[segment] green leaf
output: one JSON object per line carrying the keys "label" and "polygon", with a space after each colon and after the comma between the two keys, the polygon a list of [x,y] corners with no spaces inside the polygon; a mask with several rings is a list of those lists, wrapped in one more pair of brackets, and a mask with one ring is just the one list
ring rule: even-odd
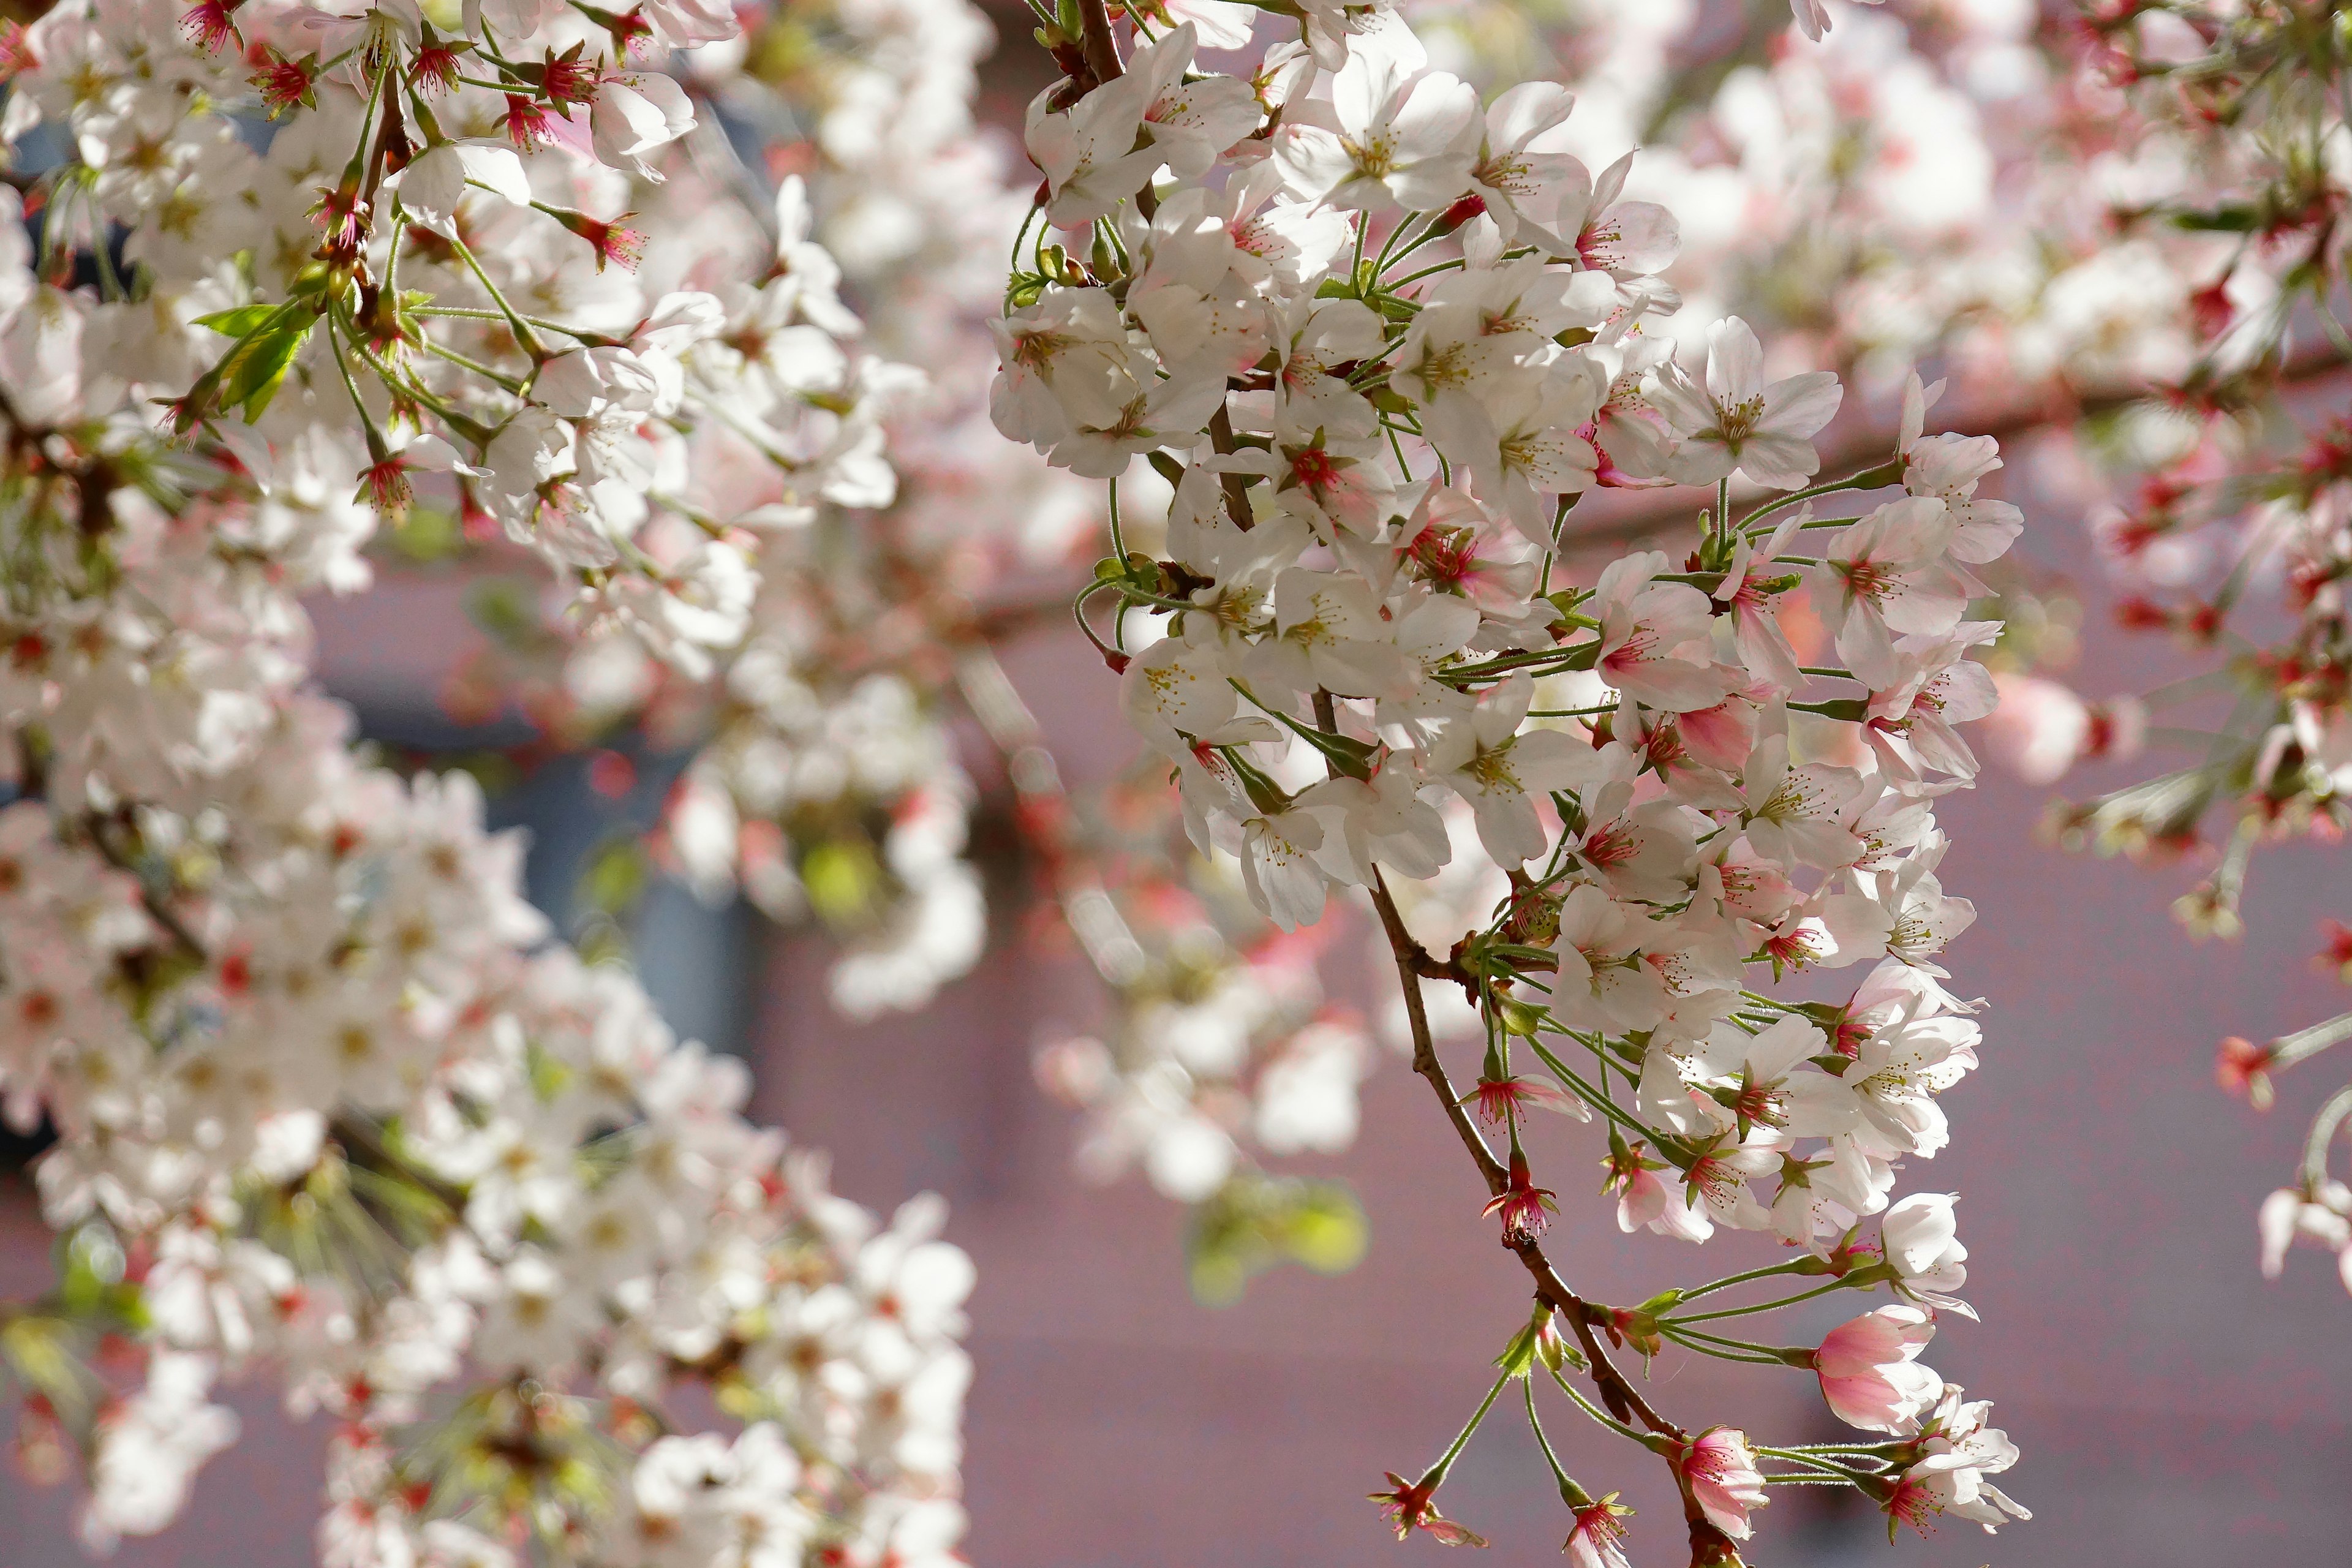
{"label": "green leaf", "polygon": [[278,315],[282,306],[254,304],[215,312],[195,319],[195,323],[231,337],[243,338]]}
{"label": "green leaf", "polygon": [[618,917],[631,910],[645,892],[650,879],[650,869],[642,843],[633,832],[612,836],[593,852],[581,873],[575,893],[577,900],[597,912]]}
{"label": "green leaf", "polygon": [[1229,1305],[1239,1300],[1250,1278],[1288,1260],[1325,1274],[1343,1272],[1361,1260],[1369,1233],[1361,1205],[1344,1184],[1272,1176],[1259,1171],[1237,1172],[1220,1191],[1196,1207],[1186,1244],[1190,1283],[1197,1299],[1208,1305]]}
{"label": "green leaf", "polygon": [[537,611],[537,584],[516,578],[492,577],[478,580],[467,588],[465,603],[468,617],[491,638],[510,651],[532,647],[546,637],[546,628]]}
{"label": "green leaf", "polygon": [[392,542],[407,559],[426,564],[460,552],[467,543],[459,517],[450,510],[419,505],[412,507],[393,531]]}
{"label": "green leaf", "polygon": [[315,316],[298,320],[280,318],[276,323],[248,333],[230,351],[222,371],[217,406],[225,408],[242,405],[246,423],[252,424],[266,411],[316,322]]}
{"label": "green leaf", "polygon": [[1370,761],[1379,750],[1375,744],[1343,735],[1334,734],[1294,723],[1293,728],[1328,760],[1334,768],[1346,776],[1367,782],[1371,776]]}
{"label": "green leaf", "polygon": [[2193,232],[2250,233],[2259,226],[2259,215],[2253,205],[2243,204],[2231,204],[2207,211],[2189,211],[2174,214],[2171,220],[2176,227]]}
{"label": "green leaf", "polygon": [[1327,1275],[1344,1273],[1360,1264],[1368,1246],[1369,1227],[1361,1206],[1346,1185],[1336,1183],[1309,1183],[1290,1212],[1285,1242],[1293,1259],[1311,1270]]}
{"label": "green leaf", "polygon": [[808,850],[800,868],[803,885],[812,908],[827,925],[838,930],[856,930],[870,922],[885,891],[887,874],[872,845],[862,838],[834,838],[820,842]]}

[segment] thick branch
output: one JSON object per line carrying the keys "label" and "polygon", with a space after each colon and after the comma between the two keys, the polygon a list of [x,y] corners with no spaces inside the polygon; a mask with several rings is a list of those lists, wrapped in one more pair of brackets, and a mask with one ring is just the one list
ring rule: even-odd
{"label": "thick branch", "polygon": [[1077,0],[1083,30],[1082,45],[1085,60],[1099,84],[1106,84],[1118,79],[1123,73],[1104,0]]}

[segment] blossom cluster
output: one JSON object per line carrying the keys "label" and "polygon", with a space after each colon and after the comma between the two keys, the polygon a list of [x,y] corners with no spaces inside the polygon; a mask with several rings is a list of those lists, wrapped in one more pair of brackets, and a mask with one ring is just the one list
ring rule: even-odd
{"label": "blossom cluster", "polygon": [[[19,798],[0,817],[0,1092],[16,1126],[55,1129],[37,1177],[72,1266],[57,1294],[12,1314],[7,1352],[39,1449],[82,1459],[91,1544],[164,1527],[236,1421],[208,1396],[218,1377],[267,1369],[296,1411],[333,1416],[321,1560],[341,1564],[646,1562],[944,1562],[962,1527],[956,1492],[968,1265],[919,1200],[886,1226],[828,1191],[822,1160],[746,1121],[743,1066],[675,1038],[625,972],[583,963],[520,897],[520,840],[484,832],[480,795],[463,775],[404,781],[355,752],[349,711],[310,689],[308,595],[364,586],[371,533],[428,503],[543,556],[590,621],[693,676],[747,629],[757,531],[891,494],[879,413],[904,374],[862,350],[795,182],[755,204],[703,177],[689,100],[657,64],[669,49],[732,37],[725,8],[652,4],[621,16],[528,3],[467,8],[462,28],[398,4],[366,9],[102,2],[60,6],[7,39],[7,135],[47,171],[0,219],[0,548],[6,559],[0,721]],[[714,1398],[740,1435],[695,1436],[690,1426]]]}
{"label": "blossom cluster", "polygon": [[995,264],[1019,220],[1022,200],[1008,188],[1012,152],[972,123],[976,61],[993,41],[991,25],[965,0],[914,5],[783,5],[758,21],[735,53],[705,49],[691,58],[692,82],[730,121],[759,132],[770,163],[804,179],[813,226],[872,326],[867,342],[924,369],[925,383],[893,401],[887,424],[898,483],[886,508],[849,496],[762,540],[750,631],[705,711],[688,712],[701,694],[659,692],[646,666],[618,667],[609,638],[576,644],[565,678],[598,725],[646,715],[698,746],[661,828],[667,858],[706,898],[738,889],[779,921],[814,918],[844,948],[832,984],[835,1005],[855,1016],[922,1005],[980,954],[985,919],[980,878],[963,856],[975,790],[948,731],[965,659],[989,658],[972,607],[1002,579],[1065,553],[1086,515],[1074,489],[984,428]]}
{"label": "blossom cluster", "polygon": [[[1721,49],[1697,5],[1530,12],[1473,2],[1429,12],[1457,69],[1490,79],[1545,52],[1573,62],[1581,107],[1625,140],[1648,132],[1635,190],[1696,217],[1673,276],[1685,300],[1677,328],[1733,310],[1772,326],[1798,360],[1851,367],[1880,426],[1894,423],[1890,383],[1920,358],[1940,358],[1970,419],[2026,447],[2045,480],[2081,497],[2124,632],[2170,638],[2194,659],[2189,677],[2140,691],[2079,693],[2065,673],[2077,642],[2063,582],[2029,567],[1988,575],[2010,620],[1993,662],[2003,704],[1987,736],[1992,752],[2031,783],[2051,784],[2081,762],[2186,751],[2137,783],[2053,812],[2062,843],[2147,858],[2210,857],[2211,873],[2175,910],[2193,932],[2234,935],[2254,850],[2280,840],[2333,840],[2342,830],[2329,729],[2336,720],[2344,436],[2331,406],[2343,367],[2341,42],[2295,5],[2133,5],[2063,16],[1995,0],[1948,0],[1883,14],[1843,12],[1819,47]],[[2347,1206],[2327,1167],[2344,1120],[2333,1101],[2314,1121],[2305,1168],[2265,1212],[2265,1267],[2296,1233],[2341,1252]],[[2257,1043],[2224,1041],[2221,1082],[2266,1106],[2275,1073],[2343,1038],[2339,1019]]]}
{"label": "blossom cluster", "polygon": [[[1891,458],[1826,480],[1814,443],[1842,400],[1833,374],[1773,375],[1745,321],[1712,323],[1700,365],[1644,327],[1674,309],[1675,218],[1623,195],[1630,156],[1595,173],[1565,150],[1570,93],[1523,82],[1485,104],[1391,12],[1300,10],[1298,34],[1225,75],[1196,58],[1217,8],[1138,20],[1127,58],[1106,16],[1083,5],[1041,30],[1066,75],[1030,106],[1026,143],[1046,179],[1006,287],[993,417],[1061,468],[1108,481],[1112,547],[1076,605],[1141,734],[1173,779],[1200,852],[1231,859],[1257,910],[1284,931],[1315,924],[1336,896],[1370,897],[1399,970],[1414,1056],[1487,1180],[1503,1239],[1534,1276],[1538,1313],[1471,1427],[1513,1377],[1566,1363],[1554,1314],[1577,1336],[1601,1405],[1559,1380],[1587,1414],[1666,1456],[1692,1516],[1695,1561],[1732,1562],[1763,1492],[1756,1456],[1866,1492],[1899,1520],[1950,1510],[1992,1527],[2022,1514],[1990,1480],[2016,1451],[1915,1357],[1965,1277],[1948,1194],[1894,1196],[1898,1167],[1945,1144],[1938,1095],[1975,1068],[1980,1030],[1936,960],[1974,911],[1941,888],[1933,803],[1978,767],[1956,726],[1991,710],[1991,678],[1969,655],[2000,630],[1967,614],[2023,520],[1979,487],[2000,464],[1991,438],[1925,434],[1932,392],[1912,380]],[[1801,1258],[1617,1309],[1576,1296],[1540,1251],[1555,1194],[1536,1183],[1537,1110],[1603,1121],[1620,1224],[1700,1243],[1723,1229],[1777,1233]],[[1667,1421],[1614,1372],[1594,1331],[1648,1354],[1668,1341],[1705,1354],[1813,1369],[1834,1412],[1894,1441],[1797,1452]],[[1686,558],[1634,550],[1578,584],[1561,558],[1565,520],[1591,489],[1680,486],[1711,489]],[[1816,1348],[1774,1348],[1715,1331],[1780,1301],[1685,1315],[1695,1297],[1791,1273],[1899,1296]],[[1492,867],[1508,890],[1434,952],[1408,931],[1390,889],[1436,879],[1458,856]],[[1486,1045],[1475,1086],[1456,1097],[1426,1016],[1430,982],[1460,987]],[[1474,1541],[1431,1502],[1468,1430],[1427,1473],[1381,1495],[1399,1527]],[[1168,490],[1163,553],[1129,548],[1118,492],[1150,471]],[[1560,1470],[1588,1561],[1612,1561],[1621,1524]],[[1862,984],[1837,1002],[1782,1000],[1759,987],[1868,964]],[[1815,502],[1893,492],[1853,515],[1816,516]],[[1098,596],[1117,601],[1107,638],[1085,616]],[[1507,1138],[1498,1158],[1473,1115]]]}
{"label": "blossom cluster", "polygon": [[[2150,689],[2088,701],[2059,679],[2017,672],[2004,677],[2004,748],[2030,778],[2049,783],[2080,759],[2135,756],[2144,744],[2189,755],[2138,782],[2053,811],[2053,826],[2066,844],[2159,858],[2200,852],[2216,823],[2211,869],[2174,910],[2192,933],[2236,936],[2254,851],[2267,843],[2339,840],[2347,825],[2347,648],[2340,582],[2352,555],[2344,523],[2352,448],[2330,401],[2347,361],[2342,238],[2345,46],[2293,6],[2166,5],[2095,18],[2082,30],[2066,88],[2077,101],[2107,104],[2097,171],[2101,230],[2077,247],[2084,258],[2044,289],[2045,317],[2079,306],[2096,350],[2061,358],[2016,342],[2009,358],[2032,373],[2055,358],[2111,416],[2082,440],[2114,497],[2093,520],[2125,631],[2167,635],[2190,654],[2189,673]],[[2263,1269],[2275,1275],[2291,1237],[2326,1245],[2352,1269],[2352,1202],[2329,1168],[2352,1099],[2337,1094],[2315,1115],[2297,1176],[2262,1209]],[[2274,1075],[2352,1035],[2351,1015],[2255,1043],[2223,1042],[2218,1070],[2223,1085],[2267,1107]],[[2339,966],[2333,937],[2320,966]]]}

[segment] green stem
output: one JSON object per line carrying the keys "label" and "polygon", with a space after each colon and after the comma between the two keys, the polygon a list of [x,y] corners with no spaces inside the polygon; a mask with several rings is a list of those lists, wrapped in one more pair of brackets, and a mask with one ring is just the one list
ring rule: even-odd
{"label": "green stem", "polygon": [[2352,1037],[2352,1013],[2346,1013],[2327,1021],[2273,1039],[2268,1046],[2268,1068],[2282,1070]]}
{"label": "green stem", "polygon": [[531,356],[534,366],[550,357],[526,319],[514,310],[484,268],[469,246],[461,238],[452,237],[450,244],[489,295],[520,346]]}
{"label": "green stem", "polygon": [[1694,1314],[1664,1321],[1680,1324],[1686,1324],[1770,1311],[1845,1288],[1845,1280],[1839,1279],[1802,1293],[1773,1301],[1750,1306],[1718,1310],[1711,1312]]}
{"label": "green stem", "polygon": [[[521,319],[539,330],[561,333],[589,346],[616,346],[625,341],[532,315],[524,315]],[[509,318],[505,311],[460,307],[436,305],[419,307],[408,313],[422,318],[445,318],[463,320],[504,321]]]}
{"label": "green stem", "polygon": [[1738,1285],[1793,1271],[1799,1266],[1795,1263],[1781,1263],[1757,1268],[1720,1279],[1682,1292],[1681,1299],[1686,1301]]}
{"label": "green stem", "polygon": [[1622,1436],[1648,1447],[1648,1440],[1643,1434],[1619,1421],[1590,1401],[1564,1378],[1557,1369],[1547,1368],[1549,1373],[1564,1393],[1588,1415],[1605,1427]]}
{"label": "green stem", "polygon": [[1507,1372],[1499,1375],[1468,1422],[1444,1454],[1423,1476],[1418,1484],[1427,1488],[1443,1481],[1451,1466],[1484,1419],[1512,1374]]}
{"label": "green stem", "polygon": [[1765,1365],[1781,1364],[1780,1358],[1764,1353],[1733,1349],[1722,1342],[1697,1342],[1661,1321],[1660,1331],[1669,1340],[1684,1348],[1715,1359],[1748,1364]]}
{"label": "green stem", "polygon": [[1568,1067],[1538,1040],[1529,1037],[1527,1043],[1549,1069],[1578,1095],[1599,1109],[1612,1121],[1655,1142],[1662,1140],[1659,1133],[1616,1107],[1607,1095],[1591,1085]]}
{"label": "green stem", "polygon": [[1533,1392],[1534,1380],[1530,1375],[1525,1379],[1524,1391],[1529,1425],[1564,1499],[1573,1507],[1581,1508],[1590,1506],[1592,1498],[1565,1470],[1549,1445],[1538,1415]]}
{"label": "green stem", "polygon": [[426,339],[421,342],[426,352],[490,381],[510,394],[519,396],[522,396],[525,384],[520,379],[508,375],[443,345]]}
{"label": "green stem", "polygon": [[1793,492],[1761,505],[1742,519],[1739,526],[1749,529],[1761,518],[1795,504],[1827,494],[1852,489],[1877,489],[1902,481],[1905,464],[1899,457],[1885,463],[1845,477]]}
{"label": "green stem", "polygon": [[1686,1342],[1693,1340],[1700,1341],[1766,1358],[1782,1364],[1797,1364],[1789,1361],[1790,1356],[1809,1356],[1814,1352],[1804,1347],[1778,1347],[1712,1334],[1686,1328],[1675,1320],[1660,1319],[1658,1322],[1660,1329]]}
{"label": "green stem", "polygon": [[1094,630],[1085,616],[1085,603],[1093,594],[1115,585],[1099,580],[1089,583],[1079,590],[1072,604],[1072,613],[1081,631],[1107,659],[1116,656],[1118,651],[1103,641]]}
{"label": "green stem", "polygon": [[2326,1178],[2326,1150],[2336,1131],[2347,1118],[2352,1118],[2352,1085],[2340,1089],[2325,1103],[2315,1119],[2305,1144],[2303,1165],[2305,1185],[2315,1188]]}

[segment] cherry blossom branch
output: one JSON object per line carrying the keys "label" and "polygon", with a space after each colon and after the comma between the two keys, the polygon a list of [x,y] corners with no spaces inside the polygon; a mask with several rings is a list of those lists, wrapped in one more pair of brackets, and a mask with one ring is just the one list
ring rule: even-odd
{"label": "cherry blossom branch", "polygon": [[[1653,1447],[1665,1457],[1683,1500],[1690,1536],[1694,1568],[1738,1560],[1737,1545],[1706,1517],[1677,1459],[1690,1435],[1659,1413],[1614,1365],[1592,1329],[1612,1322],[1612,1313],[1585,1301],[1564,1283],[1536,1239],[1506,1237],[1506,1243],[1532,1278],[1538,1298],[1564,1315],[1577,1339],[1605,1404],[1622,1420],[1638,1420],[1661,1441]],[[1400,976],[1412,1046],[1412,1068],[1427,1082],[1492,1195],[1500,1195],[1508,1188],[1508,1173],[1492,1152],[1462,1104],[1438,1057],[1419,984],[1423,968],[1436,965],[1408,932],[1382,877],[1375,870],[1370,892]]]}
{"label": "cherry blossom branch", "polygon": [[[2041,430],[2066,431],[2080,423],[2168,395],[2160,383],[2135,382],[2073,388],[2058,385],[2038,399],[1949,412],[1945,420],[1951,427],[1990,436],[2006,442],[2025,438]],[[1628,502],[1586,526],[1568,528],[1561,541],[1564,550],[1589,549],[1645,538],[1688,518],[1688,502],[1664,490],[1624,493]],[[2303,392],[2317,387],[2352,366],[2352,357],[2330,342],[2301,347],[2278,367],[2274,384],[2287,392]],[[1856,468],[1871,464],[1892,445],[1893,431],[1869,426],[1846,435],[1822,452],[1822,468],[1828,470]]]}

